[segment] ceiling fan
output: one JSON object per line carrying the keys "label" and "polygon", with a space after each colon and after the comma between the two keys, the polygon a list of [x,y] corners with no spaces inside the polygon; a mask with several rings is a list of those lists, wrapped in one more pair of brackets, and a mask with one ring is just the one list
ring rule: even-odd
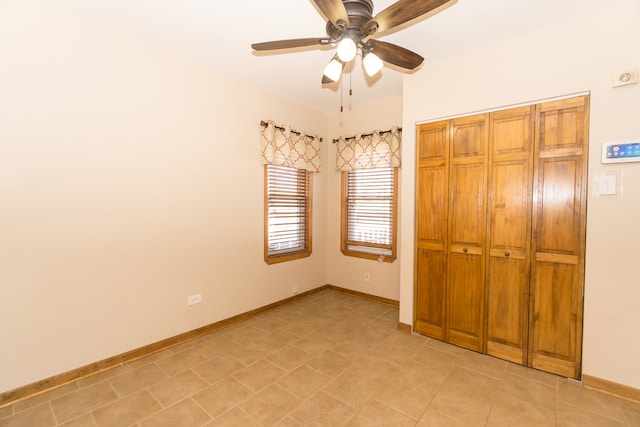
{"label": "ceiling fan", "polygon": [[314,46],[337,45],[336,53],[325,69],[322,84],[332,83],[340,79],[345,65],[353,60],[360,49],[366,74],[374,76],[383,66],[383,61],[404,69],[413,70],[423,64],[424,58],[416,53],[394,44],[370,38],[376,33],[390,30],[427,13],[453,0],[399,0],[373,17],[373,0],[311,0],[327,21],[326,28],[327,37],[317,38],[305,38],[265,42],[252,44],[252,48],[257,51],[264,51]]}

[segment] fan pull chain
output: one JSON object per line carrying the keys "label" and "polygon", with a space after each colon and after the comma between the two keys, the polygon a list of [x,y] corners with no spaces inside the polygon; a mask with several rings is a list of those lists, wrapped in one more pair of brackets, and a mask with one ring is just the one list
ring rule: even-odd
{"label": "fan pull chain", "polygon": [[342,114],[343,110],[343,79],[340,79],[340,111]]}
{"label": "fan pull chain", "polygon": [[[349,96],[352,96],[352,80],[353,62],[349,63]],[[343,84],[343,80],[345,79],[340,79],[340,91],[341,99],[340,112],[342,113],[344,110],[343,93],[344,95]]]}
{"label": "fan pull chain", "polygon": [[350,77],[349,92],[349,96],[352,96],[352,78],[353,64],[353,60],[350,64],[349,79]]}

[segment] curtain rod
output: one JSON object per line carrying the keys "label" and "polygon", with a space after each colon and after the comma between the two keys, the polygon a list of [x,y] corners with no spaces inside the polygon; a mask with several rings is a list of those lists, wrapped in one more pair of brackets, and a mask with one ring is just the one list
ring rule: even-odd
{"label": "curtain rod", "polygon": [[[377,132],[380,134],[391,133],[392,131],[391,129],[389,130]],[[360,136],[364,137],[368,137],[373,135],[373,133],[369,133],[367,134],[363,134]],[[343,138],[346,140],[344,141],[351,140],[352,140],[356,138],[355,136],[351,137]],[[334,144],[338,142],[340,140],[338,139],[333,139],[332,141]],[[402,127],[399,127],[398,130],[401,131],[402,131]]]}
{"label": "curtain rod", "polygon": [[[269,124],[263,120],[260,123],[261,127],[265,127]],[[285,128],[277,126],[274,124],[275,129],[277,129],[284,132]],[[301,133],[297,131],[291,130],[291,132],[297,135],[301,135]],[[314,136],[308,135],[304,135],[305,137],[310,138],[315,138]],[[321,137],[319,138],[320,142],[323,142],[323,138]]]}

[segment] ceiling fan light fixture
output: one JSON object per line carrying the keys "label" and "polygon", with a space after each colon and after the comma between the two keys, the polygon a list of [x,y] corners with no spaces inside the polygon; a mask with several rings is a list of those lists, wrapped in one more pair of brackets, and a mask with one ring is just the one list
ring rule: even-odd
{"label": "ceiling fan light fixture", "polygon": [[343,67],[343,63],[342,63],[334,57],[325,68],[323,75],[333,82],[335,82],[339,80],[342,73]]}
{"label": "ceiling fan light fixture", "polygon": [[383,61],[376,55],[372,52],[368,52],[363,58],[363,65],[368,76],[371,77],[378,73],[383,67]]}
{"label": "ceiling fan light fixture", "polygon": [[346,63],[351,61],[355,58],[357,51],[357,45],[353,38],[347,36],[342,39],[338,44],[337,49],[337,53],[338,57],[342,62]]}
{"label": "ceiling fan light fixture", "polygon": [[424,58],[416,53],[397,45],[372,38],[371,35],[390,32],[411,24],[412,20],[430,13],[448,3],[455,3],[455,0],[397,0],[380,12],[374,15],[374,0],[310,0],[326,21],[325,30],[327,37],[315,38],[301,38],[258,43],[251,44],[252,49],[258,52],[330,45],[337,50],[330,64],[326,66],[322,79],[323,85],[339,81],[344,72],[346,63],[351,63],[360,52],[365,73],[372,76],[379,72],[384,64],[389,64],[405,70],[416,70],[424,62]]}

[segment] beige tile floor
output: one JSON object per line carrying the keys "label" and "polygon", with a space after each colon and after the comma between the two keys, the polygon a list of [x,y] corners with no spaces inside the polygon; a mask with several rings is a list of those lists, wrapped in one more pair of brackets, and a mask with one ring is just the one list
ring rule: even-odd
{"label": "beige tile floor", "polygon": [[640,426],[640,404],[583,388],[580,384],[420,336],[397,332],[398,310],[392,307],[326,289],[292,303],[199,339],[68,385],[42,395],[0,409],[0,426],[48,427],[53,426],[123,427],[232,426],[420,426]]}

